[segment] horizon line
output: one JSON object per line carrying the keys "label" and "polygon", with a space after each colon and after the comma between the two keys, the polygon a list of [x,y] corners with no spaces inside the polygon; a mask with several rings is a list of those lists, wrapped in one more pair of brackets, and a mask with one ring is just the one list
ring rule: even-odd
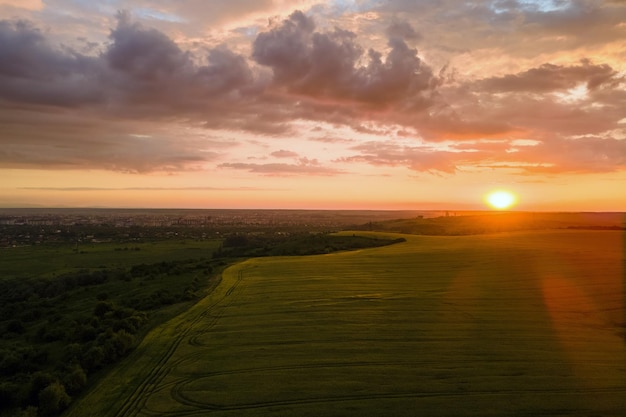
{"label": "horizon line", "polygon": [[152,210],[156,211],[177,210],[195,211],[212,210],[234,210],[257,211],[355,211],[406,212],[460,212],[499,213],[601,213],[626,214],[626,211],[620,210],[516,210],[512,209],[508,210],[488,209],[490,208],[476,209],[464,208],[460,209],[450,208],[447,209],[443,208],[432,209],[408,208],[271,208],[267,207],[263,208],[259,207],[255,208],[247,207],[208,207],[204,208],[190,207],[113,207],[89,206],[0,206],[0,211],[5,210],[118,210],[145,211]]}

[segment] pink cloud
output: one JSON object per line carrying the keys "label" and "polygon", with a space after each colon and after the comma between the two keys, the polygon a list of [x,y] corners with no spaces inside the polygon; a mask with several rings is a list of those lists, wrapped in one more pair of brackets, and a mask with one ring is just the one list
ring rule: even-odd
{"label": "pink cloud", "polygon": [[292,151],[284,150],[280,149],[282,150],[272,152],[271,155],[277,158],[293,158],[298,157],[298,153]]}
{"label": "pink cloud", "polygon": [[[94,168],[133,172],[197,170],[208,164],[270,175],[335,175],[342,172],[281,148],[277,138],[299,134],[299,122],[317,121],[349,131],[349,137],[340,137],[330,129],[325,137],[305,139],[336,152],[345,152],[345,144],[378,138],[351,149],[339,162],[404,167],[416,171],[454,173],[462,166],[516,166],[520,172],[549,169],[555,172],[604,172],[624,169],[624,147],[613,132],[623,132],[626,103],[626,83],[619,63],[604,61],[610,47],[594,56],[584,54],[592,49],[563,50],[575,58],[550,61],[550,53],[571,42],[581,46],[585,40],[575,30],[581,30],[590,36],[589,46],[608,41],[618,32],[626,10],[621,2],[588,2],[588,10],[573,1],[550,13],[515,2],[499,2],[497,13],[489,2],[456,5],[400,1],[373,7],[378,18],[370,22],[356,12],[349,17],[297,11],[260,29],[255,21],[237,32],[251,30],[232,44],[208,44],[156,30],[151,19],[132,20],[127,13],[119,13],[105,44],[85,37],[78,43],[89,48],[73,47],[54,40],[55,27],[46,31],[24,20],[0,20],[0,163],[5,167]],[[211,131],[253,132],[274,158],[295,158],[294,164],[240,164],[244,157],[228,154],[220,144],[157,131],[149,141],[132,135],[137,125],[147,123],[162,126],[172,123],[192,123]],[[498,76],[486,71],[478,80],[467,80],[463,67],[438,72],[424,57],[470,54],[487,46],[503,53],[502,61],[539,62],[521,70],[500,66]],[[243,2],[225,5],[212,21],[223,21],[247,15]],[[195,1],[158,10],[187,18],[206,4]],[[527,46],[508,31],[511,23],[529,39]],[[536,146],[513,147],[515,139],[534,139]],[[459,32],[440,28],[446,18],[459,26]],[[526,49],[540,51],[542,61],[528,60]],[[257,11],[276,6],[269,1],[252,7]],[[547,41],[557,35],[563,37],[562,43]],[[403,137],[402,146],[389,139]],[[418,40],[423,54],[413,47]],[[571,96],[573,87],[584,90]]]}
{"label": "pink cloud", "polygon": [[219,165],[220,168],[227,168],[247,171],[252,173],[256,173],[271,176],[313,175],[332,176],[344,173],[337,169],[322,166],[316,159],[300,158],[297,164],[277,163],[256,164],[254,163],[224,163]]}
{"label": "pink cloud", "polygon": [[521,91],[526,92],[547,92],[574,88],[581,83],[585,84],[590,91],[602,87],[613,88],[623,79],[616,70],[606,64],[596,65],[587,59],[583,59],[580,64],[568,66],[546,63],[536,68],[532,68],[520,73],[496,77],[485,78],[476,82],[475,86],[478,90],[494,92],[498,91],[509,92]]}
{"label": "pink cloud", "polygon": [[[427,107],[433,90],[438,85],[439,81],[430,68],[418,57],[417,50],[411,48],[399,37],[390,37],[388,45],[390,50],[386,57],[381,53],[372,49],[366,50],[357,43],[357,34],[336,27],[332,32],[316,32],[314,20],[297,10],[278,26],[258,35],[253,45],[252,57],[258,63],[272,69],[275,85],[286,88],[290,92],[312,97],[339,99],[374,106],[384,106],[393,104],[405,108],[420,108]],[[361,65],[360,61],[366,61],[366,65]]]}

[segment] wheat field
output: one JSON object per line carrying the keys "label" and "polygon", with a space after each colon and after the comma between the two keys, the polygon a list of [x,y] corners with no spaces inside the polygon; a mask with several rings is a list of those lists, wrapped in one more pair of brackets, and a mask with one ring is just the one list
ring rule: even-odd
{"label": "wheat field", "polygon": [[626,353],[624,331],[624,234],[618,231],[558,231],[519,232],[477,236],[405,236],[406,242],[386,247],[316,256],[248,259],[227,269],[218,288],[188,311],[150,333],[136,351],[68,411],[68,416],[335,416],[453,416],[624,415],[626,411]]}

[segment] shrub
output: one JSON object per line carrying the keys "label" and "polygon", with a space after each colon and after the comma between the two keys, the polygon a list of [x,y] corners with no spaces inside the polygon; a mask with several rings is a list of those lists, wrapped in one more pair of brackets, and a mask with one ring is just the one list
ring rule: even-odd
{"label": "shrub", "polygon": [[86,386],[87,380],[87,376],[84,370],[79,365],[75,365],[70,371],[63,379],[64,384],[67,389],[69,393],[74,395],[78,393]]}
{"label": "shrub", "polygon": [[12,320],[10,321],[9,321],[6,328],[8,332],[16,333],[18,334],[22,334],[25,330],[25,328],[21,320]]}
{"label": "shrub", "polygon": [[0,375],[9,376],[14,374],[19,371],[21,363],[21,359],[19,355],[14,351],[4,350],[0,350]]}
{"label": "shrub", "polygon": [[114,306],[112,302],[106,301],[99,301],[96,305],[94,309],[94,315],[101,318],[108,312],[114,310]]}
{"label": "shrub", "polygon": [[8,382],[0,382],[0,410],[5,409],[11,408],[17,405],[18,399],[18,388],[19,388],[16,384]]}
{"label": "shrub", "polygon": [[56,379],[54,376],[46,372],[36,372],[33,376],[30,383],[29,395],[28,396],[30,404],[36,404],[39,395],[42,390],[47,386],[53,383]]}
{"label": "shrub", "polygon": [[37,408],[32,406],[30,406],[26,408],[18,411],[16,417],[37,417]]}
{"label": "shrub", "polygon": [[40,392],[38,397],[39,401],[39,410],[42,415],[47,416],[52,416],[58,414],[68,406],[71,400],[64,387],[60,382],[54,381]]}
{"label": "shrub", "polygon": [[65,348],[63,352],[63,362],[68,363],[74,363],[78,362],[81,358],[82,354],[82,345],[78,343],[69,343]]}
{"label": "shrub", "polygon": [[133,345],[135,340],[133,335],[124,330],[119,330],[121,331],[116,332],[111,339],[113,345],[116,353],[118,357],[122,357],[131,349]]}
{"label": "shrub", "polygon": [[103,349],[99,346],[90,346],[83,354],[80,361],[83,368],[89,371],[92,370],[98,369],[104,364],[105,354]]}

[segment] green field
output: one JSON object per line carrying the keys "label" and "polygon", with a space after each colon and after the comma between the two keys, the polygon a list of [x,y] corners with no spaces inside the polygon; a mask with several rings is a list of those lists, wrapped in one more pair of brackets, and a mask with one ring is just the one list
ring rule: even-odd
{"label": "green field", "polygon": [[404,236],[407,242],[379,248],[306,257],[277,257],[250,259],[227,269],[219,286],[190,310],[152,331],[129,357],[69,410],[67,416],[360,416],[546,416],[626,415],[626,352],[624,330],[624,243],[621,231],[534,231],[475,236]]}
{"label": "green field", "polygon": [[0,280],[6,279],[48,277],[81,270],[95,270],[107,268],[124,268],[143,263],[167,262],[187,260],[191,258],[203,258],[208,256],[220,246],[220,240],[195,241],[171,240],[136,243],[82,243],[76,246],[72,245],[54,245],[28,246],[0,249]]}

